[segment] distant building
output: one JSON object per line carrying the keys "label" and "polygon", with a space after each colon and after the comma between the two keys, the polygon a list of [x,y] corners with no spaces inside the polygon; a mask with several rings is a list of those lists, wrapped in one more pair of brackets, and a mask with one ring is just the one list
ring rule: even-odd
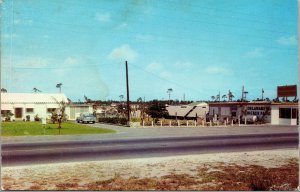
{"label": "distant building", "polygon": [[209,107],[207,103],[201,102],[195,102],[197,103],[193,103],[186,105],[171,105],[166,107],[167,112],[168,110],[169,116],[170,118],[175,119],[190,119],[201,118],[205,119],[206,117],[206,115],[209,111]]}
{"label": "distant building", "polygon": [[80,113],[85,112],[93,112],[93,109],[91,105],[83,104],[77,104],[69,102],[65,94],[61,93],[1,93],[1,117],[10,111],[13,115],[10,120],[26,120],[26,116],[29,116],[31,122],[36,115],[40,118],[48,118],[51,116],[51,112],[55,111],[59,111],[60,107],[60,102],[64,102],[66,105],[65,113],[68,120],[74,120],[78,117]]}

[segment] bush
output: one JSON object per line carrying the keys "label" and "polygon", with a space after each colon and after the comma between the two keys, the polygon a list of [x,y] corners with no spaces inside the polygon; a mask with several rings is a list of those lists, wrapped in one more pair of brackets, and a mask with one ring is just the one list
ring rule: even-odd
{"label": "bush", "polygon": [[26,121],[30,121],[30,115],[27,115],[26,117]]}
{"label": "bush", "polygon": [[38,114],[36,114],[34,118],[35,121],[40,121],[40,117],[39,119]]}
{"label": "bush", "polygon": [[122,118],[115,117],[111,118],[98,118],[98,121],[102,123],[118,124],[121,125],[127,125],[127,120],[126,118]]}

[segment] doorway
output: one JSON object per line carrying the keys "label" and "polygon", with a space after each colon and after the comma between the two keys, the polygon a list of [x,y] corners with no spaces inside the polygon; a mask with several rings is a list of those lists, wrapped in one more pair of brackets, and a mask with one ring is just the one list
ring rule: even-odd
{"label": "doorway", "polygon": [[22,118],[23,114],[23,108],[15,108],[15,118]]}

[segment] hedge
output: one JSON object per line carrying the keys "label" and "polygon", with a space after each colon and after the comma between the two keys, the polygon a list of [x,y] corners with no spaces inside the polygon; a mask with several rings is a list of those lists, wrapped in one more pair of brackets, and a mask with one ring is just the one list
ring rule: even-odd
{"label": "hedge", "polygon": [[108,118],[98,118],[98,121],[102,123],[116,124],[123,125],[127,125],[127,119],[125,118],[111,117],[113,118],[106,117]]}

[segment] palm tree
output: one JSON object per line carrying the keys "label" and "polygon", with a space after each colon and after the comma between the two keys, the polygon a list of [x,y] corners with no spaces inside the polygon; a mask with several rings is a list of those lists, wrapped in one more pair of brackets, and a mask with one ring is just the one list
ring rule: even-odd
{"label": "palm tree", "polygon": [[62,83],[58,83],[56,86],[56,88],[59,88],[59,93],[61,93],[61,89]]}
{"label": "palm tree", "polygon": [[34,87],[33,90],[36,94],[36,92],[42,92],[40,90]]}
{"label": "palm tree", "polygon": [[212,101],[215,101],[216,97],[215,99],[215,96],[211,96]]}
{"label": "palm tree", "polygon": [[170,87],[167,91],[167,92],[169,96],[169,103],[170,101],[170,96],[172,91],[173,93],[173,89],[171,88]]}
{"label": "palm tree", "polygon": [[231,101],[233,100],[231,99],[235,97],[234,96],[230,90],[229,89],[228,96],[228,100]]}
{"label": "palm tree", "polygon": [[142,102],[142,100],[143,102],[142,97],[139,97],[137,100],[137,102]]}
{"label": "palm tree", "polygon": [[225,93],[222,97],[224,100],[225,101],[227,97],[227,95]]}
{"label": "palm tree", "polygon": [[1,88],[1,92],[6,93],[7,93],[7,90],[5,88]]}
{"label": "palm tree", "polygon": [[120,101],[120,102],[124,99],[124,95],[119,95]]}

